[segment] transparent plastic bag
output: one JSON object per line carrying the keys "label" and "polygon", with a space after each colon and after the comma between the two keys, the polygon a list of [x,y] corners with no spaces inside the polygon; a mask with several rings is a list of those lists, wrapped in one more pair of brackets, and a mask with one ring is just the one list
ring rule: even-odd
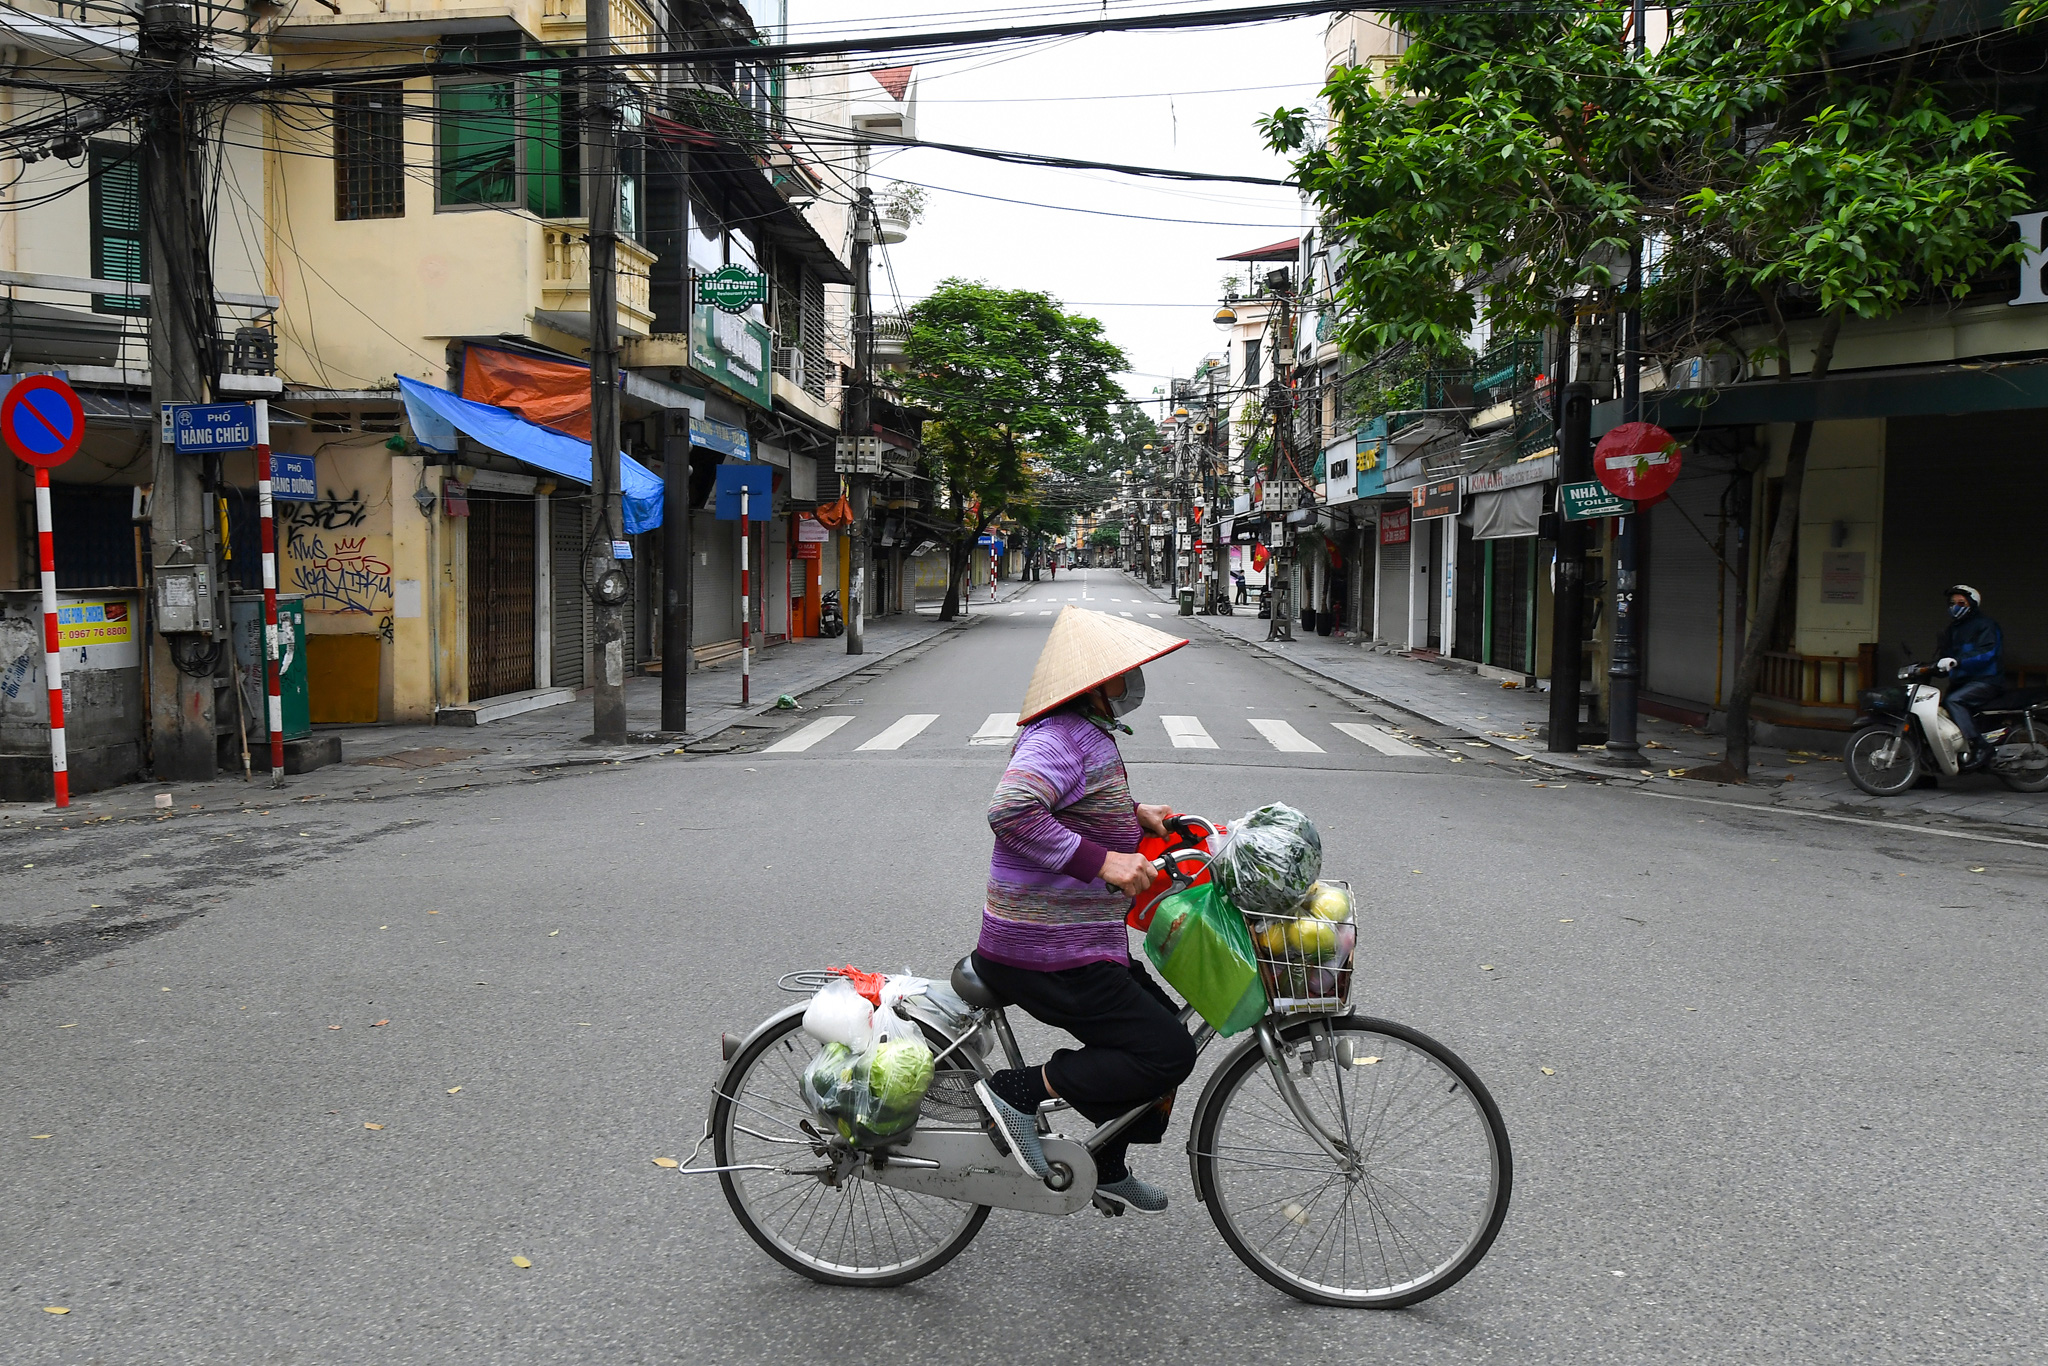
{"label": "transparent plastic bag", "polygon": [[858,1050],[839,1042],[829,1042],[802,1072],[798,1088],[810,1111],[851,1142],[868,1142],[895,1137],[912,1128],[933,1078],[933,1053],[913,1025],[886,1006],[873,1012],[873,1042]]}
{"label": "transparent plastic bag", "polygon": [[1233,822],[1215,850],[1209,866],[1212,881],[1228,902],[1247,914],[1268,917],[1291,916],[1320,877],[1322,846],[1316,827],[1301,811],[1277,802],[1257,809]]}
{"label": "transparent plastic bag", "polygon": [[802,1026],[804,1032],[823,1043],[843,1046],[851,1053],[865,1050],[874,1040],[874,1008],[851,981],[843,976],[829,982],[814,995],[804,1014]]}

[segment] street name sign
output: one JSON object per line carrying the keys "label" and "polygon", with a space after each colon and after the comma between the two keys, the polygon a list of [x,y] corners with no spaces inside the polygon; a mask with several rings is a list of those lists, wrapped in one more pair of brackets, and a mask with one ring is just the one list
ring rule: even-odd
{"label": "street name sign", "polygon": [[246,403],[162,405],[165,436],[180,454],[200,454],[218,451],[245,449],[257,444],[254,406]]}
{"label": "street name sign", "polygon": [[272,497],[281,501],[316,501],[318,497],[314,457],[310,455],[285,455],[273,453],[271,457]]}
{"label": "street name sign", "polygon": [[74,389],[64,380],[55,376],[35,375],[17,380],[0,400],[0,436],[10,450],[27,464],[46,471],[63,464],[75,454],[84,437],[85,421],[82,405]]}
{"label": "street name sign", "polygon": [[1619,425],[1601,438],[1594,451],[1594,473],[1601,484],[1621,498],[1639,501],[1655,501],[1667,492],[1680,473],[1682,462],[1680,445],[1669,432],[1653,423],[1635,422]]}
{"label": "street name sign", "polygon": [[1627,515],[1635,511],[1635,504],[1629,500],[1610,493],[1599,481],[1590,480],[1576,483],[1560,483],[1559,488],[1559,509],[1565,521],[1584,521]]}

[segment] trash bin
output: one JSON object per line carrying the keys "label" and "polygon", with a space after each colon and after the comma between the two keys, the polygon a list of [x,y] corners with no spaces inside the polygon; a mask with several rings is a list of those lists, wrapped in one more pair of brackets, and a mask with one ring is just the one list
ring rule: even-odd
{"label": "trash bin", "polygon": [[[231,598],[232,634],[251,746],[269,739],[265,666],[263,597],[260,593],[236,593]],[[278,596],[280,694],[283,738],[293,741],[311,734],[306,655],[306,626],[302,594]]]}
{"label": "trash bin", "polygon": [[1185,616],[1194,616],[1194,604],[1195,592],[1192,587],[1182,587],[1179,591],[1179,608],[1178,615]]}

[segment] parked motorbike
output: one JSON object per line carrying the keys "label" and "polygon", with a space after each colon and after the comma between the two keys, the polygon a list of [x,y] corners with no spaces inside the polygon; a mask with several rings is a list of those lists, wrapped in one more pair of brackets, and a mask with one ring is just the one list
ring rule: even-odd
{"label": "parked motorbike", "polygon": [[845,627],[837,591],[832,589],[823,595],[820,605],[819,631],[822,636],[829,638],[836,638],[844,634]]}
{"label": "parked motorbike", "polygon": [[[1844,754],[1849,776],[1860,790],[1877,797],[1893,796],[1911,789],[1925,776],[1958,776],[1966,747],[1963,736],[1943,704],[1943,693],[1933,680],[1946,676],[1937,665],[1914,662],[1910,661],[1898,671],[1898,686],[1867,690],[1859,694],[1859,717]],[[2025,792],[2048,791],[2048,687],[2011,691],[1971,710],[1984,741],[1993,752],[1987,769],[2010,789]]]}

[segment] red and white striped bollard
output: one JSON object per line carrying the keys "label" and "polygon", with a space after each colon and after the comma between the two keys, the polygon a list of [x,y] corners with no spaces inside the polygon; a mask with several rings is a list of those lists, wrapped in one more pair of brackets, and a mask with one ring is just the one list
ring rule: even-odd
{"label": "red and white striped bollard", "polygon": [[69,806],[68,764],[62,681],[62,666],[55,579],[49,470],[37,467],[35,491],[41,591],[46,651],[45,666],[51,734],[51,759],[55,807],[64,808]]}

